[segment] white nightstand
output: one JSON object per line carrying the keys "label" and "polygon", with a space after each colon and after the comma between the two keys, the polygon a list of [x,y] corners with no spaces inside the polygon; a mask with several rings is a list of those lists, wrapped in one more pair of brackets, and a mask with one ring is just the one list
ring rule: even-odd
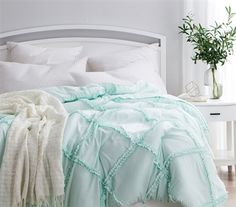
{"label": "white nightstand", "polygon": [[215,161],[216,165],[227,165],[230,172],[231,170],[232,172],[232,166],[235,166],[235,171],[236,169],[236,101],[213,100],[212,100],[210,100],[206,102],[190,102],[193,104],[200,110],[208,122],[220,121],[221,122],[226,122],[227,134],[227,150],[223,150],[214,152],[215,156]]}

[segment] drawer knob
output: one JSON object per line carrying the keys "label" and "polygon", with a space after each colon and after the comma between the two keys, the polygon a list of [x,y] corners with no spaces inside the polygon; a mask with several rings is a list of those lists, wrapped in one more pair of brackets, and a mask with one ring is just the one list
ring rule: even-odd
{"label": "drawer knob", "polygon": [[215,116],[220,115],[220,113],[218,112],[216,113],[210,113],[210,115]]}

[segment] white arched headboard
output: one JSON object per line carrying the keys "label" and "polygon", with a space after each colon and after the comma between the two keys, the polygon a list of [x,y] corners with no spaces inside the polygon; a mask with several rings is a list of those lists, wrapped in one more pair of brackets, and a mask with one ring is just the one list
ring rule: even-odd
{"label": "white arched headboard", "polygon": [[159,73],[164,82],[166,82],[166,38],[162,35],[149,32],[132,29],[111,26],[91,25],[59,25],[57,26],[52,26],[33,28],[26,29],[8,32],[0,34],[0,60],[7,60],[7,50],[5,45],[7,41],[27,42],[33,45],[38,45],[52,47],[71,47],[80,45],[84,46],[84,55],[95,55],[113,52],[117,51],[121,51],[128,48],[132,48],[148,44],[155,43],[159,43],[160,49],[160,53],[159,57],[157,57],[160,61],[160,69]]}

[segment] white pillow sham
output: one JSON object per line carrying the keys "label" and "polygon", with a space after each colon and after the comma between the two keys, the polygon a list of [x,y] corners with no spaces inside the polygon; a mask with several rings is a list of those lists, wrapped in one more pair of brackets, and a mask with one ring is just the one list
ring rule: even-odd
{"label": "white pillow sham", "polygon": [[74,78],[76,83],[78,83],[78,86],[84,86],[89,84],[110,83],[128,85],[142,80],[150,83],[156,86],[162,93],[166,94],[167,92],[164,84],[157,72],[155,71],[154,70],[152,63],[151,63],[147,61],[141,60],[133,63],[131,63],[125,67],[111,71],[97,72],[76,73],[72,72],[73,78]]}
{"label": "white pillow sham", "polygon": [[56,86],[68,85],[73,86],[77,85],[71,75],[71,73],[75,74],[79,72],[85,72],[87,61],[86,57],[74,63],[68,63],[57,65],[50,66],[48,65],[41,65],[25,64],[10,62],[0,62],[0,93],[3,93],[11,91],[33,89],[45,87]]}
{"label": "white pillow sham", "polygon": [[8,60],[12,62],[24,63],[29,64],[41,64],[39,65],[48,64],[61,64],[61,63],[77,61],[78,60],[82,50],[82,47],[60,48],[48,48],[30,45],[25,43],[9,42],[7,42],[8,54]]}
{"label": "white pillow sham", "polygon": [[114,70],[119,68],[124,67],[129,64],[139,60],[145,60],[151,63],[156,71],[159,72],[159,61],[158,56],[160,56],[159,45],[158,43],[154,43],[149,45],[126,51],[100,56],[89,57],[87,71],[95,72],[100,71],[105,71]]}

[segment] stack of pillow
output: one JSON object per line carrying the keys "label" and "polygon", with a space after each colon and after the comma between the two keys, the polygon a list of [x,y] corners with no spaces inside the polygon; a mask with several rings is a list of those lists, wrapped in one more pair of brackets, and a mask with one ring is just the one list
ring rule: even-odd
{"label": "stack of pillow", "polygon": [[109,54],[105,56],[87,57],[81,57],[82,47],[60,48],[47,48],[29,45],[30,44],[23,43],[7,42],[8,56],[8,62],[0,62],[0,93],[11,91],[41,88],[45,87],[66,85],[73,86],[84,86],[93,83],[104,83],[131,84],[141,80],[147,81],[157,86],[162,92],[166,93],[165,87],[158,73],[159,64],[158,62],[159,48],[158,44],[153,44],[127,51],[113,54]]}

